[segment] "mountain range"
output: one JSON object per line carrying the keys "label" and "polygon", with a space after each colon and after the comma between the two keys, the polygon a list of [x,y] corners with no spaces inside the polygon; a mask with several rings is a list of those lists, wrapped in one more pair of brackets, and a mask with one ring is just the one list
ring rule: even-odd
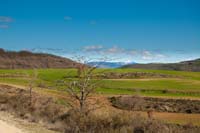
{"label": "mountain range", "polygon": [[148,69],[163,70],[170,70],[185,71],[191,71],[200,72],[200,58],[198,59],[187,61],[186,61],[175,63],[157,63],[141,64],[129,64],[121,67],[124,68],[133,68]]}
{"label": "mountain range", "polygon": [[119,68],[124,66],[125,65],[131,64],[135,64],[135,62],[129,62],[131,63],[123,62],[113,62],[99,61],[100,62],[97,61],[95,62],[88,62],[87,64],[91,66],[97,66],[99,68]]}

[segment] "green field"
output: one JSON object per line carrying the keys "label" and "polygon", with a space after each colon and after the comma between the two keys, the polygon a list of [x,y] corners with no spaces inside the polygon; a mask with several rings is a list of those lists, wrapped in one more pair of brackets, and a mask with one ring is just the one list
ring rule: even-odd
{"label": "green field", "polygon": [[[131,69],[97,69],[94,73],[107,73],[112,72],[117,73],[140,72],[171,75],[172,76],[177,76],[174,78],[171,77],[167,78],[153,78],[153,77],[125,79],[105,79],[101,80],[99,84],[98,83],[97,93],[104,94],[115,95],[122,94],[126,95],[127,94],[138,94],[146,96],[156,96],[179,97],[191,97],[200,98],[200,72],[189,72],[177,71],[155,70]],[[51,89],[60,90],[62,91],[64,87],[56,83],[60,80],[64,80],[68,81],[70,77],[70,79],[76,78],[76,69],[40,69],[36,72],[38,73],[37,86],[39,87],[43,87]],[[0,70],[0,83],[7,83],[21,85],[27,85],[29,80],[28,74],[29,76],[34,72],[31,70]]]}

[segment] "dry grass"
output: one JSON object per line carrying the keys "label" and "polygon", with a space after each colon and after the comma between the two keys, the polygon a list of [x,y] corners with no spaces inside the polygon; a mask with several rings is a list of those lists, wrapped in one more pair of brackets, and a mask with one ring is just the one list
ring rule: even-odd
{"label": "dry grass", "polygon": [[[153,118],[169,123],[175,124],[179,124],[184,125],[190,123],[194,124],[192,125],[200,126],[200,114],[193,114],[179,113],[175,113],[157,112],[153,112]],[[131,111],[118,109],[112,106],[108,99],[104,96],[98,96],[98,100],[104,105],[103,107],[95,111],[95,113],[104,116],[105,114],[105,116],[109,114],[110,113],[115,112],[119,112],[123,114],[128,114],[134,116],[140,115],[141,116],[147,118],[147,112],[137,111]]]}
{"label": "dry grass", "polygon": [[[143,113],[139,112],[126,111],[117,109],[111,106],[110,102],[108,100],[105,96],[95,96],[91,97],[91,103],[98,100],[101,104],[101,108],[99,108],[93,112],[89,115],[85,116],[81,116],[75,112],[71,110],[61,110],[65,109],[59,105],[55,104],[52,98],[48,98],[41,94],[34,93],[34,97],[35,99],[31,108],[27,104],[27,97],[26,95],[27,91],[7,86],[4,86],[5,89],[1,88],[1,92],[5,93],[1,95],[1,101],[7,106],[6,110],[11,110],[16,113],[19,117],[26,118],[30,119],[29,120],[37,122],[42,121],[51,129],[62,131],[65,129],[66,133],[71,132],[77,132],[90,133],[96,132],[103,133],[101,132],[116,133],[131,132],[141,130],[148,133],[152,133],[156,132],[163,133],[173,131],[186,130],[191,129],[197,131],[200,129],[195,127],[190,127],[185,129],[181,126],[173,126],[169,125],[157,120],[147,119],[143,118]],[[63,96],[58,98],[64,98],[62,93],[58,95]],[[160,118],[166,118],[161,116]]]}
{"label": "dry grass", "polygon": [[[164,121],[169,122],[167,123],[183,124],[192,123],[195,125],[200,126],[200,114],[193,114],[175,113],[170,113],[158,112],[154,112],[154,118]],[[95,113],[99,115],[109,115],[110,111],[112,114],[113,110],[115,113],[116,111],[121,113],[125,113],[133,115],[138,115],[138,113],[143,116],[146,117],[147,117],[147,113],[145,112],[127,111],[126,111],[119,109],[113,107],[107,98],[107,96],[103,95],[96,95],[91,99],[101,101],[101,105],[102,107],[96,110]],[[63,92],[59,92],[54,90],[44,89],[40,89],[36,88],[38,89],[33,90],[42,95],[49,96],[54,97],[52,98],[58,99],[67,100],[67,97],[68,98],[66,94],[63,94]],[[17,85],[10,85],[10,86],[18,88],[22,88],[26,89],[26,87]],[[198,100],[200,99],[196,99],[194,100]],[[7,83],[6,85],[8,85]]]}
{"label": "dry grass", "polygon": [[155,112],[154,115],[155,119],[158,119],[171,123],[184,124],[182,125],[186,124],[191,123],[194,125],[200,126],[200,114],[192,114],[176,113],[169,113],[159,112]]}

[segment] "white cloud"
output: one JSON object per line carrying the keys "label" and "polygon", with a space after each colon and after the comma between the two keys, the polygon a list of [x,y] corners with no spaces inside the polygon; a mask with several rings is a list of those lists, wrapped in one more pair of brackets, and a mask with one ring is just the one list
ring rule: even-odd
{"label": "white cloud", "polygon": [[85,46],[83,49],[84,51],[89,52],[98,52],[102,50],[103,50],[103,46],[101,45],[92,45],[88,46]]}
{"label": "white cloud", "polygon": [[167,57],[165,55],[158,53],[150,51],[145,50],[141,52],[142,59],[147,60],[161,59]]}
{"label": "white cloud", "polygon": [[126,51],[122,48],[116,47],[118,46],[113,46],[113,47],[106,49],[105,52],[109,54],[119,54],[124,52]]}
{"label": "white cloud", "polygon": [[88,45],[90,46],[85,46],[83,49],[83,51],[90,52],[97,52],[107,54],[114,54],[118,55],[116,54],[120,55],[120,54],[132,56],[139,56],[143,58],[144,59],[151,59],[157,57],[162,58],[166,57],[164,55],[159,53],[160,52],[154,52],[146,50],[141,50],[125,49],[117,46],[107,47],[109,48],[104,47],[101,45]]}
{"label": "white cloud", "polygon": [[166,56],[162,54],[157,54],[156,56],[160,58],[165,58]]}
{"label": "white cloud", "polygon": [[53,48],[41,48],[40,47],[36,48],[28,49],[29,51],[43,53],[48,53],[61,55],[62,54],[68,53],[69,51],[65,49]]}
{"label": "white cloud", "polygon": [[138,51],[136,50],[129,50],[128,49],[127,54],[132,55],[137,55],[138,53]]}
{"label": "white cloud", "polygon": [[87,54],[88,55],[93,55],[92,51],[93,52],[95,52],[98,54],[95,54],[101,56],[99,55],[105,56],[105,55],[110,57],[117,58],[119,60],[126,59],[127,62],[131,62],[131,60],[133,60],[137,59],[146,62],[146,61],[148,62],[155,61],[166,60],[166,58],[167,58],[165,54],[162,54],[162,51],[144,50],[126,49],[116,46],[108,47],[104,47],[101,45],[92,45],[90,46],[85,46],[82,52],[84,53],[85,51]]}
{"label": "white cloud", "polygon": [[45,48],[39,48],[31,49],[31,51],[36,52],[50,53],[59,55],[64,56],[70,58],[74,57],[76,55],[80,55],[87,58],[91,58],[95,60],[102,59],[109,61],[124,62],[128,62],[126,63],[133,62],[162,62],[167,61],[169,57],[161,51],[145,50],[127,49],[121,47],[115,46],[109,47],[105,47],[102,45],[89,45],[84,47],[80,50],[69,50],[63,49]]}
{"label": "white cloud", "polygon": [[8,29],[9,27],[8,23],[14,22],[12,21],[14,20],[10,17],[6,16],[0,16],[0,29]]}
{"label": "white cloud", "polygon": [[149,51],[145,51],[147,50],[141,52],[142,59],[147,60],[152,60],[153,58],[153,54]]}

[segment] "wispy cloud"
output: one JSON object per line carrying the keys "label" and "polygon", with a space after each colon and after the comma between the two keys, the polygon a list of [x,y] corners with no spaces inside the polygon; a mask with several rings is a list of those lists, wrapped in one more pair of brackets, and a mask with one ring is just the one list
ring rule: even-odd
{"label": "wispy cloud", "polygon": [[54,48],[41,48],[40,47],[36,48],[28,49],[29,51],[43,53],[47,53],[58,54],[62,54],[68,52],[68,51],[64,49]]}
{"label": "wispy cloud", "polygon": [[91,45],[90,46],[86,46],[82,49],[85,51],[88,52],[99,52],[103,50],[103,46],[101,45]]}
{"label": "wispy cloud", "polygon": [[147,60],[151,60],[155,57],[154,56],[150,51],[144,50],[146,51],[142,51],[141,53],[142,59]]}
{"label": "wispy cloud", "polygon": [[8,23],[14,22],[12,21],[14,20],[10,17],[6,16],[0,16],[0,29],[8,29],[9,27]]}
{"label": "wispy cloud", "polygon": [[162,53],[158,51],[144,50],[127,49],[116,46],[108,47],[109,48],[105,47],[104,47],[101,45],[89,45],[91,46],[86,46],[83,48],[83,52],[87,52],[88,55],[91,52],[96,52],[96,54],[106,55],[110,55],[110,57],[130,57],[137,58],[142,60],[146,60],[148,61],[158,59],[162,59],[166,58],[165,54],[162,54]]}
{"label": "wispy cloud", "polygon": [[105,51],[103,52],[110,54],[118,54],[126,52],[125,49],[117,47],[118,46],[113,46],[113,47],[105,49]]}
{"label": "wispy cloud", "polygon": [[0,24],[0,29],[8,29],[10,27],[8,25],[2,24],[1,26]]}
{"label": "wispy cloud", "polygon": [[4,22],[8,23],[13,21],[14,20],[10,17],[6,16],[0,16],[0,22]]}
{"label": "wispy cloud", "polygon": [[66,21],[72,20],[72,17],[68,16],[64,16],[64,20],[68,20]]}
{"label": "wispy cloud", "polygon": [[131,61],[140,62],[163,62],[167,61],[170,58],[167,53],[164,53],[166,52],[155,50],[157,51],[151,50],[146,50],[130,49],[126,49],[121,47],[115,46],[109,47],[105,47],[102,45],[87,45],[89,46],[85,46],[78,50],[61,49],[51,48],[38,48],[30,49],[30,51],[34,52],[49,53],[58,55],[73,59],[76,55],[80,55],[85,57],[88,58],[93,58],[97,60],[94,61],[99,61],[98,59],[101,59],[106,57],[107,61],[114,61],[121,62],[119,61],[126,62],[133,62]]}

